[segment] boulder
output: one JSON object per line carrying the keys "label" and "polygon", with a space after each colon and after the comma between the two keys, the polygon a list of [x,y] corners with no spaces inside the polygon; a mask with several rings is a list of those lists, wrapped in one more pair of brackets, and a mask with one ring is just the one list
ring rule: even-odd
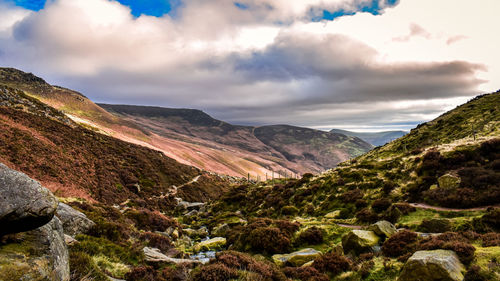
{"label": "boulder", "polygon": [[226,244],[226,238],[220,237],[216,237],[211,239],[203,241],[195,245],[194,248],[195,252],[205,251],[212,250],[218,250],[223,248]]}
{"label": "boulder", "polygon": [[341,212],[340,210],[336,210],[326,214],[325,217],[326,218],[330,218],[332,219],[337,218],[339,217]]}
{"label": "boulder", "polygon": [[230,229],[229,225],[225,223],[224,224],[214,227],[212,231],[212,234],[216,236],[225,236],[226,234]]}
{"label": "boulder", "polygon": [[463,273],[465,269],[463,265],[459,260],[457,256],[453,251],[445,250],[435,250],[431,251],[417,251],[410,257],[404,266],[401,274],[397,281],[461,281],[464,279]]}
{"label": "boulder", "polygon": [[366,252],[371,252],[375,251],[375,248],[378,244],[380,239],[373,231],[365,230],[353,230],[342,237],[342,245],[343,249],[346,254],[351,253],[358,254]]}
{"label": "boulder", "polygon": [[438,184],[440,188],[445,189],[453,189],[458,188],[461,182],[461,178],[450,174],[446,174],[438,178]]}
{"label": "boulder", "polygon": [[321,252],[311,248],[308,248],[288,254],[277,254],[272,256],[274,263],[279,266],[284,266],[285,264],[289,264],[293,266],[298,267],[312,261],[320,256]]}
{"label": "boulder", "polygon": [[56,212],[56,216],[60,219],[63,225],[64,233],[73,237],[79,234],[86,234],[89,230],[95,226],[95,223],[86,217],[86,215],[82,213],[63,203],[59,203],[59,205]]}
{"label": "boulder", "polygon": [[13,234],[9,236],[11,240],[0,246],[0,280],[37,280],[66,281],[70,279],[69,258],[68,252],[63,231],[62,224],[56,216],[48,224],[31,231],[21,233]]}
{"label": "boulder", "polygon": [[368,230],[370,230],[374,232],[377,236],[389,238],[390,237],[397,232],[395,226],[391,223],[387,221],[383,220],[384,221],[379,221],[369,226]]}
{"label": "boulder", "polygon": [[155,248],[146,247],[143,249],[145,260],[149,262],[162,262],[170,264],[182,264],[180,263],[189,264],[197,264],[201,263],[200,261],[188,259],[183,259],[173,258],[166,255],[162,253],[159,249]]}
{"label": "boulder", "polygon": [[58,201],[48,189],[42,187],[40,183],[30,178],[21,172],[15,171],[0,163],[0,235],[21,232],[35,229],[46,224],[51,221],[58,205]]}

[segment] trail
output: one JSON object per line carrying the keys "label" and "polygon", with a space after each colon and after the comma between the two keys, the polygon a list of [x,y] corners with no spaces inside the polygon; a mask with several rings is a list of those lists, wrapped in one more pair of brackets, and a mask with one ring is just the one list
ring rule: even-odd
{"label": "trail", "polygon": [[190,184],[197,182],[201,176],[202,175],[199,175],[195,177],[188,182],[185,183],[177,187],[178,186],[173,185],[171,190],[170,195],[177,195],[178,189]]}
{"label": "trail", "polygon": [[471,211],[483,211],[490,207],[500,207],[497,205],[498,206],[491,205],[493,206],[488,206],[472,208],[465,209],[451,208],[441,207],[433,206],[421,203],[409,203],[410,206],[417,208],[424,209],[428,209],[438,211],[448,211],[452,212]]}

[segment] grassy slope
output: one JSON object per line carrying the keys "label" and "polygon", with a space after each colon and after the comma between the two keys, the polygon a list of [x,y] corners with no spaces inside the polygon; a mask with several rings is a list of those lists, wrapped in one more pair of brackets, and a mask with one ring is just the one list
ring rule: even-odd
{"label": "grassy slope", "polygon": [[333,132],[347,135],[348,136],[354,136],[362,139],[371,144],[375,146],[381,146],[391,141],[403,136],[408,133],[404,131],[395,131],[373,132],[375,133],[367,132],[354,132],[345,130],[337,129],[333,129],[329,132]]}

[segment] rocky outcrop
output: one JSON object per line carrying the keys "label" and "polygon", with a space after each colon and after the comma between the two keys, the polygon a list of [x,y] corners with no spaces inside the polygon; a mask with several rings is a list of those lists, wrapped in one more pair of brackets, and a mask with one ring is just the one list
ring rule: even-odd
{"label": "rocky outcrop", "polygon": [[0,231],[0,235],[10,233],[15,233],[34,229],[38,227],[42,226],[51,221],[58,205],[58,201],[48,189],[42,187],[40,183],[30,178],[21,172],[15,171],[0,163]]}
{"label": "rocky outcrop", "polygon": [[31,231],[16,234],[4,244],[0,245],[0,276],[0,280],[37,280],[68,281],[70,276],[68,252],[66,246],[62,225],[58,218],[54,217],[48,224]]}
{"label": "rocky outcrop", "polygon": [[353,230],[342,237],[342,245],[343,249],[346,254],[351,253],[358,254],[366,252],[371,252],[375,251],[375,248],[378,244],[380,239],[373,231],[365,230]]}
{"label": "rocky outcrop", "polygon": [[374,232],[377,236],[389,238],[390,237],[397,232],[397,230],[393,224],[389,222],[384,220],[385,221],[379,221],[369,226],[368,230],[370,230]]}
{"label": "rocky outcrop", "polygon": [[63,203],[59,203],[59,205],[56,212],[56,216],[61,220],[64,229],[64,233],[73,237],[79,234],[84,234],[88,232],[91,228],[95,226],[95,223],[86,217],[86,215],[82,213]]}
{"label": "rocky outcrop", "polygon": [[281,254],[273,255],[272,258],[275,264],[279,266],[282,266],[286,264],[289,264],[296,267],[301,266],[319,257],[322,253],[314,249],[309,248],[305,249],[288,254]]}
{"label": "rocky outcrop", "polygon": [[445,250],[434,250],[432,251],[417,251],[410,257],[404,266],[398,281],[456,281],[460,281],[464,278],[463,273],[465,269],[463,265],[459,260],[457,256],[453,251]]}

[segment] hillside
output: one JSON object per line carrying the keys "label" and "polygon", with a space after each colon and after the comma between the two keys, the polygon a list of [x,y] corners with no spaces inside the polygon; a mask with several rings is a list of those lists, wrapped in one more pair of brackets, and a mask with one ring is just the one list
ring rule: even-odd
{"label": "hillside", "polygon": [[408,133],[404,131],[394,131],[372,132],[354,132],[345,130],[337,129],[331,129],[330,132],[342,134],[349,136],[357,137],[375,146],[381,146],[403,136]]}
{"label": "hillside", "polygon": [[[339,163],[368,151],[372,147],[356,138],[347,138],[334,134],[317,133],[320,138],[308,143],[297,140],[293,146],[290,142],[288,148],[281,147],[276,138],[291,139],[297,138],[292,134],[305,129],[297,128],[291,131],[276,130],[276,135],[267,135],[274,130],[263,130],[267,141],[275,140],[270,144],[266,144],[255,136],[253,127],[237,126],[214,119],[202,111],[187,109],[170,109],[154,107],[97,105],[80,93],[60,87],[50,85],[35,75],[10,68],[0,68],[0,84],[24,91],[28,95],[36,98],[44,103],[61,111],[75,122],[90,129],[125,141],[161,151],[167,156],[185,164],[216,173],[244,177],[249,173],[253,179],[265,178],[266,174],[270,176],[272,171],[290,174],[293,173],[320,172],[333,167]],[[321,147],[313,144],[312,142],[321,143]]]}
{"label": "hillside", "polygon": [[[159,209],[174,208],[174,197],[161,200],[160,197],[169,193],[173,185],[179,186],[202,174],[198,169],[181,164],[157,151],[141,146],[133,144],[83,128],[68,118],[61,112],[27,95],[23,91],[0,85],[0,161],[15,169],[23,172],[37,180],[60,196],[84,198],[110,204],[117,204],[128,201],[141,205],[146,203]],[[213,182],[209,175],[208,180],[201,183],[201,189],[210,189],[215,185],[227,186],[222,180]]]}
{"label": "hillside", "polygon": [[[266,168],[268,175],[272,174],[270,170],[296,173],[313,172],[320,172],[354,156],[358,156],[369,150],[371,146],[360,139],[343,135],[319,131],[311,129],[283,125],[254,127],[233,125],[213,118],[202,111],[189,109],[173,109],[156,107],[98,104],[103,108],[130,122],[135,122],[157,135],[198,145],[202,144],[211,148],[224,151],[232,151],[243,158]],[[263,178],[264,174],[258,174]]]}

